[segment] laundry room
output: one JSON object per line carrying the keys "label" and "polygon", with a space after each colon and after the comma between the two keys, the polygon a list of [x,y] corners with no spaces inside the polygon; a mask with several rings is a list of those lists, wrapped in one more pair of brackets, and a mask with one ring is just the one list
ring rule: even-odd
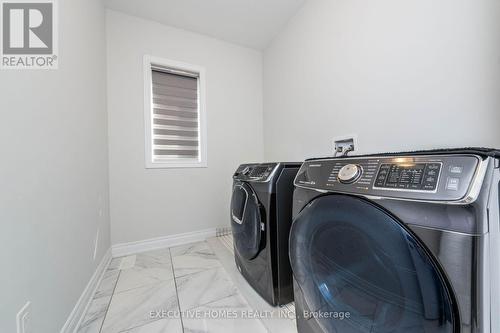
{"label": "laundry room", "polygon": [[498,0],[205,0],[0,0],[0,137],[0,218],[1,224],[0,333],[500,333],[500,4]]}

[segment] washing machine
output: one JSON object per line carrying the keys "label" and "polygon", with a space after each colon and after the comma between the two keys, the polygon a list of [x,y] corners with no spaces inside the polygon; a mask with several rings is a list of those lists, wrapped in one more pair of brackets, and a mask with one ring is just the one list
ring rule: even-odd
{"label": "washing machine", "polygon": [[293,272],[298,331],[304,333],[500,333],[500,305],[499,194],[500,178],[499,165],[500,151],[485,149],[444,150],[394,154],[386,154],[307,160],[296,176],[293,212],[294,219],[290,237],[290,258]]}
{"label": "washing machine", "polygon": [[263,164],[244,164],[239,166],[233,177],[233,188],[230,212],[230,216],[233,238],[235,262],[239,270],[251,286],[271,305],[280,305],[290,303],[293,299],[293,289],[292,276],[288,253],[288,243],[292,217],[293,182],[301,163],[265,163]]}

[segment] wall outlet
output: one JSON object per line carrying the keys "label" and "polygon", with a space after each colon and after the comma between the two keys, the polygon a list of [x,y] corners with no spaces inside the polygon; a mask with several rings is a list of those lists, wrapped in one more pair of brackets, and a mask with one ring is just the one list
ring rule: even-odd
{"label": "wall outlet", "polygon": [[17,333],[32,333],[30,325],[30,321],[31,313],[30,315],[31,307],[31,303],[27,302],[21,309],[17,314],[16,317]]}
{"label": "wall outlet", "polygon": [[98,228],[96,233],[94,245],[93,260],[95,261],[97,255],[98,245],[99,241],[100,229]]}

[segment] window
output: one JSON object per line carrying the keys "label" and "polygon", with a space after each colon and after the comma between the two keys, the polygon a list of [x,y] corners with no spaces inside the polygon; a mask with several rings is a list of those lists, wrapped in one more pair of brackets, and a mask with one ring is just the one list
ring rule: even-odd
{"label": "window", "polygon": [[204,105],[204,70],[200,67],[148,56],[144,56],[145,95],[146,168],[168,168],[207,167],[206,130],[206,113]]}

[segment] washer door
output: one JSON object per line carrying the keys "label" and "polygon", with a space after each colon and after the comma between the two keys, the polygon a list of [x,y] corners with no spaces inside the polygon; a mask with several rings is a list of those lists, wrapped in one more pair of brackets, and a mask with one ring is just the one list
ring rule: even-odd
{"label": "washer door", "polygon": [[233,235],[234,246],[241,257],[249,260],[255,258],[259,252],[261,240],[261,230],[260,223],[261,221],[260,206],[256,196],[250,186],[244,183],[237,183],[233,188],[231,207],[231,223]]}
{"label": "washer door", "polygon": [[354,332],[375,333],[452,333],[455,322],[459,323],[454,306],[454,299],[438,265],[417,238],[392,216],[374,204],[358,198],[340,195],[332,195],[316,198],[298,215],[293,224],[290,239],[290,257],[295,280],[313,317],[325,332],[348,333]]}

